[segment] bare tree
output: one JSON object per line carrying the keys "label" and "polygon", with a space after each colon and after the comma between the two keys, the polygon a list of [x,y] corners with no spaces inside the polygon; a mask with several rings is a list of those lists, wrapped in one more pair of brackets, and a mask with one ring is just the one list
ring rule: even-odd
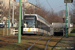
{"label": "bare tree", "polygon": [[[49,11],[47,10],[42,6],[38,4],[38,5],[35,6],[40,8],[35,8],[35,14],[37,14],[41,16],[45,19],[50,23],[55,22],[63,22],[63,21],[62,17],[58,16],[58,14],[53,11]],[[16,9],[14,11],[14,18],[18,20],[19,20],[19,6],[16,6]],[[30,6],[28,9],[27,7],[25,13],[28,14],[33,14],[33,7]],[[3,11],[4,9],[3,15],[4,13],[4,16],[8,17],[9,11],[9,9],[5,9],[4,7]],[[11,15],[10,15],[12,19],[12,8],[11,10],[11,14],[10,12]]]}
{"label": "bare tree", "polygon": [[[39,9],[36,8],[35,10],[35,13],[41,16],[45,19],[50,23],[55,22],[63,22],[63,21],[62,17],[58,16],[58,14],[56,13],[53,12],[55,11],[51,11],[51,12],[46,10],[45,8],[40,5],[39,7],[41,8]],[[27,8],[26,11],[26,13],[28,13],[31,14],[29,13],[33,14],[33,10],[29,8]]]}
{"label": "bare tree", "polygon": [[58,12],[58,15],[61,17],[65,16],[65,10],[62,10]]}

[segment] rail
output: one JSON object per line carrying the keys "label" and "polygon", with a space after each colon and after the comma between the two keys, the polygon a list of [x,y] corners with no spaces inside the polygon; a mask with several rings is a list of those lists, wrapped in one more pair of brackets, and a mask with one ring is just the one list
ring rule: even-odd
{"label": "rail", "polygon": [[46,37],[45,35],[44,37],[43,37],[39,39],[31,45],[28,49],[29,50],[33,47],[35,43],[42,39]]}

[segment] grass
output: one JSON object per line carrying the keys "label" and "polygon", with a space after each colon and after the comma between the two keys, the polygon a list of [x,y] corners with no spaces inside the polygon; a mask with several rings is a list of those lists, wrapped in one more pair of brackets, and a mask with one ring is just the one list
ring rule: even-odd
{"label": "grass", "polygon": [[[16,43],[12,43],[9,45],[4,46],[0,47],[0,50],[17,50],[24,49],[22,50],[26,49],[24,48],[29,46],[25,45],[29,43],[27,43],[28,41],[27,40],[23,40],[21,43],[17,43],[16,41]],[[24,46],[23,47],[23,45],[24,45]]]}
{"label": "grass", "polygon": [[5,46],[0,48],[0,50],[15,50],[20,47],[22,46],[15,44],[11,44],[7,46]]}
{"label": "grass", "polygon": [[70,34],[67,35],[71,36],[75,36],[75,29],[74,27]]}
{"label": "grass", "polygon": [[71,33],[75,33],[75,28],[73,28],[73,31],[72,29]]}
{"label": "grass", "polygon": [[[22,37],[21,43],[17,43],[16,39],[14,39],[14,41],[15,43],[12,43],[10,45],[2,46],[2,47],[0,47],[0,50],[27,50],[37,40],[36,38],[38,38],[39,39],[39,36],[38,37],[35,37],[36,40],[34,40],[34,36],[24,36]],[[38,42],[38,43],[35,44],[35,46],[32,48],[33,50],[43,50],[45,46],[47,40],[51,37],[47,37],[47,38],[42,39],[43,40]],[[50,48],[48,50],[50,50],[51,48],[50,46],[55,45],[55,44],[58,41],[57,39],[59,39],[59,37],[57,38],[55,37],[55,38],[53,38],[54,40],[52,40],[51,42],[48,43],[48,47]],[[63,49],[57,49],[57,50],[63,50]],[[62,47],[65,47],[61,45],[61,46],[59,45],[60,47],[62,46]],[[12,37],[11,39],[13,39]],[[56,48],[54,49],[55,50]],[[33,38],[31,39],[31,38]],[[48,39],[46,40],[46,39]],[[15,36],[16,37],[16,36]],[[29,37],[29,38],[28,37]],[[28,38],[28,39],[27,39]],[[67,41],[66,41],[67,42]],[[62,43],[61,44],[62,44]],[[65,50],[66,50],[66,49]]]}
{"label": "grass", "polygon": [[71,34],[67,34],[70,36],[75,36],[75,33],[69,33]]}
{"label": "grass", "polygon": [[15,39],[14,38],[13,37],[13,36],[8,37],[12,40],[13,40],[14,39],[14,40],[14,42],[10,44],[7,44],[5,47],[5,45],[1,47],[0,46],[0,50],[27,50],[28,48],[29,47],[38,39],[42,37],[36,36],[22,36],[21,43],[16,43],[19,41],[15,38],[19,38],[15,36],[14,35]]}

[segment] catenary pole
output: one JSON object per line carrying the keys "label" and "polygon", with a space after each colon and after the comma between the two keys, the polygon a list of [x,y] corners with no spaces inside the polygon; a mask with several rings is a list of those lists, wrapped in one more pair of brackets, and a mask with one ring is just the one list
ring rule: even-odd
{"label": "catenary pole", "polygon": [[21,43],[21,0],[19,0],[19,26],[18,33],[19,31],[18,36],[18,43]]}
{"label": "catenary pole", "polygon": [[24,8],[24,2],[22,5],[22,25],[23,27],[23,22],[24,10],[23,12]]}
{"label": "catenary pole", "polygon": [[13,10],[12,17],[12,28],[14,25],[14,0],[13,1],[13,7],[12,12]]}
{"label": "catenary pole", "polygon": [[8,28],[10,28],[10,0],[9,1],[9,17],[8,24]]}
{"label": "catenary pole", "polygon": [[23,25],[23,5],[22,7],[22,27]]}
{"label": "catenary pole", "polygon": [[67,2],[66,4],[66,8],[65,19],[65,36],[67,37],[68,36],[67,31]]}
{"label": "catenary pole", "polygon": [[35,14],[35,5],[33,8],[33,14]]}
{"label": "catenary pole", "polygon": [[25,14],[25,0],[24,1],[24,16]]}
{"label": "catenary pole", "polygon": [[69,7],[68,10],[68,24],[70,28],[70,18],[69,11]]}

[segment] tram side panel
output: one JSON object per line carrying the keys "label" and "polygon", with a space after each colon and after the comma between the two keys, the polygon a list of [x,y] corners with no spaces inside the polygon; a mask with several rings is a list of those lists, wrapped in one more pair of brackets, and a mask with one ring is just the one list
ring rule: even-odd
{"label": "tram side panel", "polygon": [[37,20],[37,23],[38,33],[43,35],[47,35],[48,34],[49,36],[50,32],[50,27],[49,27],[43,23]]}

